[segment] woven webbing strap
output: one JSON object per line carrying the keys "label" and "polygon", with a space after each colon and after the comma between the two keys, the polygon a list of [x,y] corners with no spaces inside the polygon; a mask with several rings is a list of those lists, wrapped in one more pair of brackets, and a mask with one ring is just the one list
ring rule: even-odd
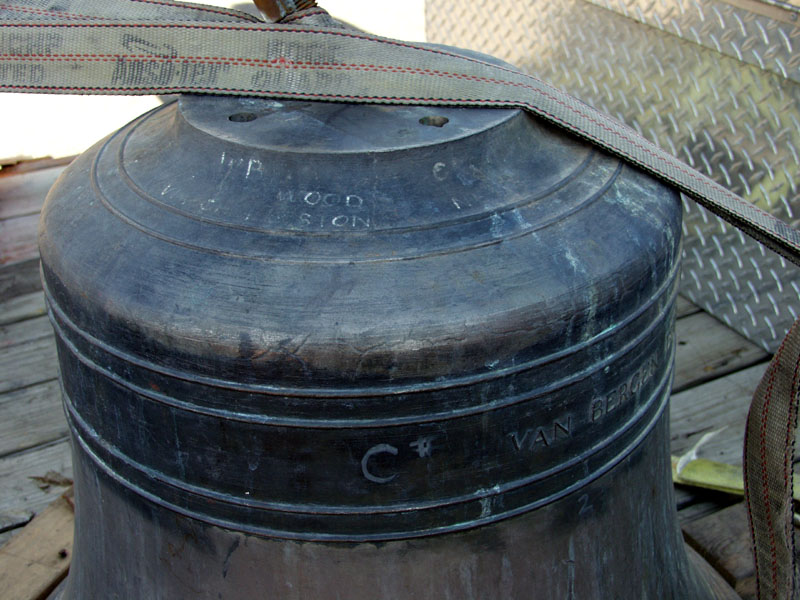
{"label": "woven webbing strap", "polygon": [[[559,126],[667,182],[789,260],[800,265],[800,233],[679,161],[625,126],[534,77],[435,45],[415,44],[373,36],[339,26],[318,8],[293,16],[280,25],[266,23],[239,11],[160,0],[0,0],[0,91],[95,94],[211,93],[350,102],[521,108]],[[795,373],[798,362],[797,344],[789,339],[776,357],[780,365],[769,370],[764,394],[755,398],[748,426],[746,470],[762,598],[792,598],[794,582],[791,554],[790,494],[796,394],[793,376],[784,381],[784,373]]]}
{"label": "woven webbing strap", "polygon": [[774,356],[755,392],[749,411],[745,437],[745,451],[744,470],[745,494],[753,541],[759,599],[790,599],[795,597],[797,580],[794,547],[793,503],[792,498],[794,445],[800,393],[800,319],[793,325]]}

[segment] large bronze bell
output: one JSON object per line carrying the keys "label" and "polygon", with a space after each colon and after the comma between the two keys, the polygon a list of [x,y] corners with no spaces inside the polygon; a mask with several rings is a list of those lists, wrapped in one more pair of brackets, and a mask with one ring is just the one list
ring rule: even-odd
{"label": "large bronze bell", "polygon": [[677,192],[518,111],[345,105],[185,95],[129,124],[76,160],[51,191],[43,213],[40,242],[44,283],[57,336],[66,410],[73,434],[77,512],[75,552],[65,598],[228,599],[695,599],[711,597],[709,583],[688,564],[675,515],[669,467],[666,406],[672,377],[674,304],[681,232],[681,208]]}

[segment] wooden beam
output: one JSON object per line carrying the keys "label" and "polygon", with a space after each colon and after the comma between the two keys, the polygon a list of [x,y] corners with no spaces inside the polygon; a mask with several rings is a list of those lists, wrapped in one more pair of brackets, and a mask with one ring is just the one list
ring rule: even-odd
{"label": "wooden beam", "polygon": [[71,498],[65,494],[52,503],[0,549],[0,586],[5,600],[44,600],[49,594],[67,574],[72,554],[74,511]]}
{"label": "wooden beam", "polygon": [[745,599],[755,598],[754,593],[755,589],[754,582],[755,571],[750,543],[749,528],[744,504],[740,502],[682,527],[686,541],[693,548]]}

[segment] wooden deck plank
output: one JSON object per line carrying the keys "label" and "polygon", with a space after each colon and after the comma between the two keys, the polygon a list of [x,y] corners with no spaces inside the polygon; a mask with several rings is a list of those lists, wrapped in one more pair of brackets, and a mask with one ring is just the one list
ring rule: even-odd
{"label": "wooden deck plank", "polygon": [[695,571],[699,578],[707,583],[710,591],[714,600],[741,600],[740,597],[729,584],[714,571],[713,567],[706,562],[703,557],[699,554],[690,546],[686,544],[687,556]]}
{"label": "wooden deck plank", "polygon": [[34,257],[38,257],[38,244],[37,235],[39,216],[38,212],[30,215],[25,215],[8,219],[0,220],[0,266],[27,260]]}
{"label": "wooden deck plank", "polygon": [[755,572],[750,545],[750,535],[745,506],[740,502],[688,524],[682,526],[685,539],[736,591],[745,600],[755,600],[754,592],[755,588],[754,582]]}
{"label": "wooden deck plank", "polygon": [[38,254],[35,257],[15,263],[3,265],[0,269],[0,301],[7,301],[23,294],[27,294],[41,290],[42,286],[39,269],[39,259]]}
{"label": "wooden deck plank", "polygon": [[4,326],[26,320],[32,318],[42,316],[46,314],[46,305],[43,291],[39,291],[17,296],[0,303],[0,325]]}
{"label": "wooden deck plank", "polygon": [[[13,175],[0,178],[0,212],[3,216],[0,220],[0,301],[5,301],[19,295],[33,292],[41,289],[38,270],[39,260],[37,241],[37,233],[40,207],[43,202],[46,182],[36,179],[36,184],[27,184],[30,177],[37,177],[35,172],[24,175]],[[12,188],[18,192],[20,188],[29,188],[31,193],[12,196]],[[55,180],[55,173],[51,173],[43,179]]]}
{"label": "wooden deck plank", "polygon": [[[689,501],[685,506],[678,505],[678,521],[682,527],[685,525],[714,514],[728,507],[741,502],[742,498],[711,491],[686,489],[688,490],[684,490]],[[676,486],[676,491],[680,490],[680,486]]]}
{"label": "wooden deck plank", "polygon": [[676,320],[676,341],[678,349],[676,356],[676,370],[672,393],[678,392],[743,368],[765,361],[769,355],[763,350],[706,313],[701,312]]}
{"label": "wooden deck plank", "polygon": [[38,513],[65,491],[68,486],[55,484],[46,485],[33,477],[46,478],[51,471],[64,478],[72,479],[72,459],[68,439],[62,439],[53,443],[20,453],[0,458],[0,514],[9,515],[31,513]]}
{"label": "wooden deck plank", "polygon": [[44,600],[47,596],[67,574],[72,556],[74,516],[74,510],[71,499],[61,496],[38,515],[16,536],[0,549],[0,587],[6,600]]}
{"label": "wooden deck plank", "polygon": [[26,526],[35,515],[32,511],[26,509],[21,511],[0,513],[0,545],[4,544],[7,539],[13,536],[14,532],[20,528]]}
{"label": "wooden deck plank", "polygon": [[[671,454],[680,455],[688,451],[706,434],[715,431],[719,432],[704,443],[698,450],[698,456],[730,464],[741,465],[745,423],[751,397],[768,363],[764,362],[673,395],[670,404]],[[737,497],[718,492],[699,490],[690,487],[676,486],[675,490],[680,520],[683,524],[704,518],[739,501]]]}
{"label": "wooden deck plank", "polygon": [[53,336],[53,329],[47,316],[41,316],[5,325],[0,325],[0,353],[10,351],[9,348],[23,343],[51,336]]}
{"label": "wooden deck plank", "polygon": [[[38,226],[39,212],[48,189],[64,168],[65,161],[50,161],[41,162],[40,170],[27,171],[15,167],[4,169],[0,181],[0,302],[12,301],[18,296],[42,290],[39,275],[39,258],[36,238]],[[0,310],[0,320],[5,324],[16,320],[4,310]]]}
{"label": "wooden deck plank", "polygon": [[65,166],[58,166],[25,173],[0,177],[0,220],[26,215],[38,214],[49,189],[57,178],[64,170]]}
{"label": "wooden deck plank", "polygon": [[10,539],[23,530],[22,527],[25,524],[22,524],[13,529],[10,529],[1,533],[0,534],[0,547],[7,543]]}
{"label": "wooden deck plank", "polygon": [[78,155],[72,155],[70,156],[58,157],[46,156],[32,159],[24,156],[15,158],[3,159],[0,163],[0,178],[10,176],[22,175],[54,167],[61,167],[69,165]]}
{"label": "wooden deck plank", "polygon": [[680,319],[680,318],[700,312],[702,309],[693,303],[688,299],[682,295],[679,294],[676,299],[676,318]]}
{"label": "wooden deck plank", "polygon": [[0,393],[5,393],[33,385],[50,381],[58,376],[58,368],[55,341],[55,337],[51,335],[16,344],[6,351],[0,353],[0,371],[3,375],[0,379]]}
{"label": "wooden deck plank", "polygon": [[671,430],[671,453],[679,455],[691,449],[705,434],[716,431],[720,432],[704,443],[700,453],[703,457],[731,464],[741,464],[745,421],[752,395],[768,364],[766,361],[759,364],[682,392],[672,395],[670,408]]}
{"label": "wooden deck plank", "polygon": [[56,378],[44,383],[30,386],[0,395],[0,457],[15,453],[63,438],[68,435],[68,428],[61,404],[60,384]]}

